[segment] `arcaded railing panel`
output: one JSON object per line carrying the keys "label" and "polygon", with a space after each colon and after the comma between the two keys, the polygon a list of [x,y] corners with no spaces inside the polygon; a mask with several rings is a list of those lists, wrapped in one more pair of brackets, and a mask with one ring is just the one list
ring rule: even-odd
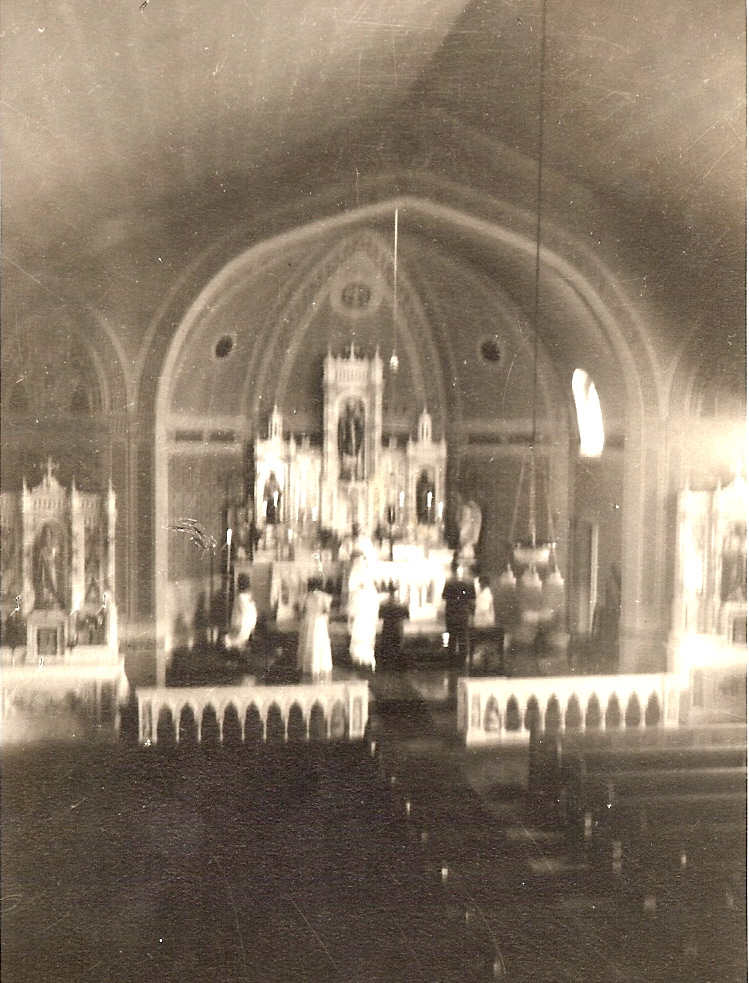
{"label": "arcaded railing panel", "polygon": [[498,677],[458,679],[458,731],[463,734],[467,745],[525,742],[533,729],[550,732],[577,731],[608,731],[656,726],[663,727],[678,727],[680,683],[674,674],[635,674],[631,675],[515,678]]}
{"label": "arcaded railing panel", "polygon": [[96,664],[59,662],[41,662],[37,664],[4,665],[0,674],[0,715],[4,718],[13,713],[16,708],[33,705],[35,700],[62,704],[70,697],[74,698],[92,718],[100,720],[103,715],[111,714],[117,727],[119,726],[120,710],[128,702],[129,686],[122,659],[100,665]]}
{"label": "arcaded railing panel", "polygon": [[369,718],[369,689],[367,681],[351,680],[339,682],[282,686],[240,686],[139,688],[136,692],[139,716],[139,742],[145,746],[156,745],[171,721],[171,732],[178,743],[188,734],[199,742],[204,739],[232,744],[239,740],[254,743],[271,741],[345,740],[354,741],[363,739]]}

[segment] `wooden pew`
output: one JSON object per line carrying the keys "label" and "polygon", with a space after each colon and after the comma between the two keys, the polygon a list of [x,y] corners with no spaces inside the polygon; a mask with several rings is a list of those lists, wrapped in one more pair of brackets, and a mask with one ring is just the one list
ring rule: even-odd
{"label": "wooden pew", "polygon": [[708,726],[671,730],[653,728],[585,733],[538,734],[532,738],[529,779],[531,805],[561,826],[566,834],[566,855],[577,862],[569,868],[570,889],[596,900],[596,909],[612,911],[615,921],[646,926],[646,936],[657,934],[665,965],[682,968],[682,978],[711,978],[695,967],[701,966],[725,979],[744,966],[746,947],[747,784],[747,729],[745,724]]}
{"label": "wooden pew", "polygon": [[746,802],[746,766],[717,767],[703,766],[694,762],[688,767],[664,767],[662,762],[655,768],[619,769],[616,760],[592,763],[586,758],[575,757],[572,761],[562,760],[562,786],[559,798],[560,816],[567,826],[584,834],[586,826],[636,829],[640,831],[678,824],[745,820]]}
{"label": "wooden pew", "polygon": [[746,768],[747,729],[745,724],[717,725],[676,729],[647,728],[589,731],[543,732],[531,735],[530,746],[528,792],[530,802],[554,818],[565,818],[567,813],[564,786],[576,773],[589,775],[614,769],[618,772],[656,769],[675,770],[695,770],[701,768]]}
{"label": "wooden pew", "polygon": [[[698,828],[704,831],[746,829],[747,773],[747,734],[745,725],[721,725],[668,731],[657,730],[541,735],[532,742],[529,789],[533,801],[543,803],[549,815],[553,815],[565,828],[571,849],[586,849],[592,858],[604,857],[604,863],[622,861],[623,844],[631,851],[652,840],[657,851],[666,847],[680,860],[686,849],[685,831]],[[735,855],[735,835],[726,840]],[[716,839],[713,854],[720,850],[721,838]]]}
{"label": "wooden pew", "polygon": [[747,766],[746,731],[742,728],[717,729],[710,727],[653,735],[647,740],[626,735],[601,742],[588,739],[559,742],[556,751],[559,815],[565,826],[571,851],[585,855],[592,872],[612,877],[617,886],[642,904],[672,905],[680,911],[725,912],[742,903],[746,895]]}

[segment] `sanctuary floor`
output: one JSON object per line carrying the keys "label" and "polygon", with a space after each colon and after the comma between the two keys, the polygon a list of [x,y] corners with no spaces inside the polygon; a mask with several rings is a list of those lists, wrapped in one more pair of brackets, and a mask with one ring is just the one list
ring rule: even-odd
{"label": "sanctuary floor", "polygon": [[[99,733],[97,740],[22,743],[3,749],[3,871],[2,968],[6,983],[135,983],[139,981],[344,981],[348,983],[466,983],[495,979],[533,983],[733,981],[746,980],[746,928],[741,909],[705,939],[705,926],[684,924],[678,905],[656,914],[625,906],[608,880],[595,879],[566,849],[558,828],[533,813],[526,798],[527,748],[469,751],[456,739],[454,673],[435,651],[400,671],[379,670],[371,677],[371,742],[353,746],[263,746],[257,751],[198,748],[160,754]],[[281,681],[294,664],[257,653],[249,666],[213,653],[193,652],[178,672],[210,675],[218,685],[240,671]],[[130,653],[130,674],[149,676],[147,653]],[[692,930],[701,942],[694,948],[681,942]]]}

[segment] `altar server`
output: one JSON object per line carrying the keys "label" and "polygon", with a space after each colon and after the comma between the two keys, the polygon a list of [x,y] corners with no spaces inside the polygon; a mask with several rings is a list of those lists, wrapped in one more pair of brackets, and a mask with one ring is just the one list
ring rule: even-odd
{"label": "altar server", "polygon": [[250,579],[247,574],[239,573],[237,580],[237,589],[232,610],[230,630],[224,637],[224,644],[226,649],[242,650],[248,645],[257,624],[257,607],[252,596]]}
{"label": "altar server", "polygon": [[473,623],[476,628],[494,627],[495,623],[495,614],[493,594],[490,584],[489,578],[484,577],[475,578],[474,585],[476,593],[475,612]]}

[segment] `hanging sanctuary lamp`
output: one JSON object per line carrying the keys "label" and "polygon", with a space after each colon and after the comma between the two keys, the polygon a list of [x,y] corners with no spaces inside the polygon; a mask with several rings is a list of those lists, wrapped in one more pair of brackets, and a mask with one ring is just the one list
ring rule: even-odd
{"label": "hanging sanctuary lamp", "polygon": [[[543,168],[544,136],[544,90],[546,59],[546,0],[543,0],[540,49],[538,137],[536,198],[535,265],[532,329],[533,339],[532,424],[529,457],[523,457],[510,535],[513,560],[516,568],[526,570],[536,575],[547,570],[554,562],[555,547],[552,518],[548,498],[548,481],[545,488],[547,532],[547,538],[539,538],[539,493],[545,490],[540,485],[544,476],[539,466],[537,450],[538,430],[537,418],[541,271]],[[527,516],[527,527],[525,535],[517,535],[518,517],[524,505]]]}

